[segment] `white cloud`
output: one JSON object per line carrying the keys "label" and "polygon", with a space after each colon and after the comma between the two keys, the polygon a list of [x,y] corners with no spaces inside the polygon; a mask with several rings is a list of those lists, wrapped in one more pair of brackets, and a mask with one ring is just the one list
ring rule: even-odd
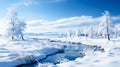
{"label": "white cloud", "polygon": [[113,18],[112,16],[112,20],[120,20],[120,16],[114,16]]}
{"label": "white cloud", "polygon": [[39,3],[35,0],[21,0],[21,1],[14,3],[8,8],[9,10],[9,8],[16,9],[19,7],[24,6],[26,7],[30,5],[37,4]]}
{"label": "white cloud", "polygon": [[[94,18],[91,16],[79,16],[77,17],[73,17],[60,19],[53,21],[39,20],[37,20],[27,21],[28,27],[27,25],[27,30],[25,31],[30,32],[35,32],[39,33],[44,32],[66,32],[70,29],[76,30],[75,29],[81,28],[81,30],[85,28],[86,28],[91,25],[95,25],[101,22],[104,22],[105,20],[106,19],[102,16]],[[120,18],[116,16],[117,17],[110,17],[115,19],[113,20],[120,20]]]}
{"label": "white cloud", "polygon": [[[94,25],[104,21],[105,20],[103,16],[98,17],[94,18],[91,16],[76,16],[78,17],[73,17],[60,19],[52,21],[42,20],[32,20],[26,21],[27,23],[27,28],[25,32],[32,32],[36,33],[49,32],[68,32],[69,28],[70,29],[74,30],[80,28],[81,32],[84,28],[86,28],[90,25]],[[1,34],[4,30],[5,32],[6,26],[4,26],[8,23],[3,23],[7,21],[3,20],[3,19],[4,18],[0,19],[0,28],[1,26],[0,31],[2,32],[0,32]],[[113,18],[114,22],[116,20],[120,20],[120,17],[118,16],[115,16],[110,18]]]}
{"label": "white cloud", "polygon": [[7,8],[10,9],[8,8],[17,9],[17,8],[22,6],[26,7],[32,5],[42,4],[43,2],[43,4],[46,3],[53,3],[54,1],[54,3],[66,1],[67,0],[21,0],[15,3],[11,4],[11,6]]}

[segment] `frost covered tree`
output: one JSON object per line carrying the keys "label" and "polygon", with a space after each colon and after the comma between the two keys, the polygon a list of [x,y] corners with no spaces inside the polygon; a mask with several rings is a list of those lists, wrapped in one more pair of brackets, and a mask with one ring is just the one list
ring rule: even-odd
{"label": "frost covered tree", "polygon": [[16,22],[16,26],[15,29],[16,27],[15,34],[15,35],[23,40],[24,40],[23,33],[24,30],[25,32],[26,25],[25,21],[22,19],[18,19],[17,24]]}
{"label": "frost covered tree", "polygon": [[75,31],[70,29],[67,33],[67,37],[69,38],[73,38],[77,35],[75,34],[79,34],[77,32],[79,31],[75,32]]}
{"label": "frost covered tree", "polygon": [[12,38],[10,39],[21,38],[23,40],[24,40],[23,33],[23,32],[26,27],[26,22],[25,24],[24,20],[20,19],[18,16],[17,12],[13,9],[11,8],[12,9],[8,9],[8,19],[9,25],[7,26],[9,26],[7,30],[7,36],[10,37]]}
{"label": "frost covered tree", "polygon": [[111,22],[110,16],[108,11],[105,11],[103,14],[101,22],[98,26],[98,35],[103,36],[109,40],[110,40],[110,35],[112,31],[112,27],[110,22]]}
{"label": "frost covered tree", "polygon": [[96,31],[92,28],[95,28],[91,25],[90,28],[89,35],[92,39],[95,35],[94,33],[96,32],[93,31]]}
{"label": "frost covered tree", "polygon": [[70,29],[67,33],[67,37],[70,38],[72,37],[73,33]]}
{"label": "frost covered tree", "polygon": [[80,30],[78,28],[75,33],[75,36],[73,37],[80,37]]}
{"label": "frost covered tree", "polygon": [[107,11],[105,11],[106,21],[106,29],[107,39],[110,40],[110,32],[109,34],[110,26],[109,28],[110,24],[109,26],[110,20],[109,12]]}

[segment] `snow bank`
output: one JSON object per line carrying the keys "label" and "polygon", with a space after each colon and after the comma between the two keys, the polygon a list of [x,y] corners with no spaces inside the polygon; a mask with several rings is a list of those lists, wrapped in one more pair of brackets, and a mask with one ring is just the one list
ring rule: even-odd
{"label": "snow bank", "polygon": [[0,39],[0,67],[12,67],[17,66],[23,64],[27,64],[43,59],[48,55],[56,53],[62,50],[62,47],[60,46],[56,46],[51,44],[51,45],[49,44],[45,41],[41,41],[34,39],[28,39],[24,41],[18,41],[20,40],[16,41],[18,40],[13,41],[2,39]]}
{"label": "snow bank", "polygon": [[63,66],[70,67],[119,67],[120,65],[120,57],[119,59],[120,55],[120,40],[119,38],[115,39],[112,39],[109,41],[106,39],[101,38],[103,39],[95,39],[83,37],[77,38],[79,37],[75,38],[77,37],[73,38],[52,38],[48,40],[63,42],[76,43],[80,43],[90,45],[100,46],[105,49],[105,52],[103,53],[96,52],[91,55],[86,55],[86,56],[82,58],[78,58],[74,61],[70,61],[68,62],[55,65],[57,67],[65,67]]}
{"label": "snow bank", "polygon": [[119,59],[120,55],[120,48],[116,49],[114,49],[111,51],[103,53],[95,54],[83,57],[84,58],[78,58],[74,61],[70,61],[66,63],[57,64],[56,66],[59,67],[65,67],[63,66],[69,67],[73,67],[71,66],[76,67],[119,67],[120,65],[120,57]]}
{"label": "snow bank", "polygon": [[72,38],[53,38],[47,39],[51,41],[62,42],[73,43],[77,43],[75,44],[80,43],[85,44],[88,45],[92,46],[90,45],[95,46],[102,46],[100,47],[105,48],[105,51],[108,51],[114,48],[119,47],[120,47],[119,43],[120,45],[120,38],[115,39],[111,39],[109,42],[107,39],[102,38],[96,39],[83,37],[74,37]]}

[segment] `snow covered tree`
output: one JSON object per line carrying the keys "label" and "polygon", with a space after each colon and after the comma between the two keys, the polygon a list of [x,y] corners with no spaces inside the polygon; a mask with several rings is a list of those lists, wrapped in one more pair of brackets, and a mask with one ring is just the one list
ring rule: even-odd
{"label": "snow covered tree", "polygon": [[98,26],[98,35],[99,35],[103,36],[109,40],[110,40],[110,34],[112,31],[112,27],[110,22],[111,22],[110,16],[108,11],[106,11],[102,14],[104,15],[100,18],[102,18],[101,22]]}
{"label": "snow covered tree", "polygon": [[75,34],[79,34],[73,30],[70,29],[67,33],[67,37],[69,38],[73,38],[77,35]]}
{"label": "snow covered tree", "polygon": [[73,35],[71,30],[70,29],[67,33],[67,37],[69,38],[73,37],[71,36]]}
{"label": "snow covered tree", "polygon": [[9,20],[8,18],[9,26],[7,30],[7,36],[13,38],[11,39],[15,39],[15,37],[18,38],[22,37],[20,38],[23,40],[24,40],[23,36],[23,32],[26,27],[26,22],[25,24],[24,20],[20,19],[18,16],[17,12],[13,9],[11,8],[12,9],[8,9],[8,16]]}
{"label": "snow covered tree", "polygon": [[107,37],[107,39],[110,40],[110,32],[109,34],[110,27],[109,29],[110,24],[109,26],[110,21],[109,18],[110,20],[109,12],[107,11],[105,11],[106,21],[106,29],[107,33],[106,31]]}
{"label": "snow covered tree", "polygon": [[80,37],[80,30],[78,28],[75,33],[75,36],[73,37]]}
{"label": "snow covered tree", "polygon": [[18,19],[17,23],[16,24],[16,28],[15,26],[16,30],[15,35],[23,40],[24,40],[23,33],[23,31],[26,31],[24,29],[26,28],[26,24],[24,20],[22,19]]}
{"label": "snow covered tree", "polygon": [[96,35],[94,34],[95,32],[92,25],[90,27],[89,36],[92,38]]}

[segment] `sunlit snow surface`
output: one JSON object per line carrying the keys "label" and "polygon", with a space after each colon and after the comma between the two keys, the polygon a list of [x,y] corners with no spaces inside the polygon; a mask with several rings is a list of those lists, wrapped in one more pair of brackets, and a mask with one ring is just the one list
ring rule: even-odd
{"label": "sunlit snow surface", "polygon": [[15,40],[11,41],[13,40],[9,40],[2,38],[1,37],[0,46],[0,67],[2,66],[3,67],[13,67],[21,64],[30,63],[33,61],[36,61],[45,57],[46,57],[46,55],[52,54],[57,52],[63,48],[61,46],[51,45],[46,42],[47,41],[41,42],[43,41],[38,41],[35,39],[31,39],[29,38],[24,40],[24,41],[19,40]]}
{"label": "sunlit snow surface", "polygon": [[65,38],[53,38],[52,40],[68,42],[77,42],[77,43],[79,42],[90,45],[95,45],[103,47],[105,50],[105,52],[103,53],[96,52],[92,54],[89,55],[89,54],[82,58],[78,58],[74,61],[70,61],[65,63],[58,64],[55,66],[61,67],[65,67],[63,66],[70,67],[119,67],[120,65],[120,57],[119,59],[120,55],[120,40],[119,38],[115,39],[111,39],[111,41],[109,41],[106,39],[94,39],[82,37],[80,38],[71,38],[73,39]]}
{"label": "sunlit snow surface", "polygon": [[[119,67],[120,65],[120,39],[113,39],[110,41],[105,40],[107,39],[94,39],[82,37],[77,37],[70,39],[72,38],[56,38],[48,37],[50,38],[45,37],[45,39],[69,43],[81,43],[89,45],[95,45],[100,46],[105,49],[105,52],[96,52],[92,53],[88,52],[84,53],[87,55],[83,57],[84,58],[79,57],[74,60],[71,61],[65,60],[64,61],[60,63],[55,65],[51,63],[48,63],[44,64],[40,63],[37,65],[35,66],[42,67],[42,66],[49,67],[55,67],[53,66],[60,67]],[[63,49],[63,45],[58,45],[54,44],[50,45],[46,40],[42,41],[37,39],[39,37],[30,38],[26,38],[25,41],[18,40],[14,40],[14,41],[6,39],[1,37],[0,40],[0,67],[13,67],[22,64],[29,63],[32,61],[30,60],[35,61],[39,59],[45,58],[47,55],[55,53],[62,49]]]}

